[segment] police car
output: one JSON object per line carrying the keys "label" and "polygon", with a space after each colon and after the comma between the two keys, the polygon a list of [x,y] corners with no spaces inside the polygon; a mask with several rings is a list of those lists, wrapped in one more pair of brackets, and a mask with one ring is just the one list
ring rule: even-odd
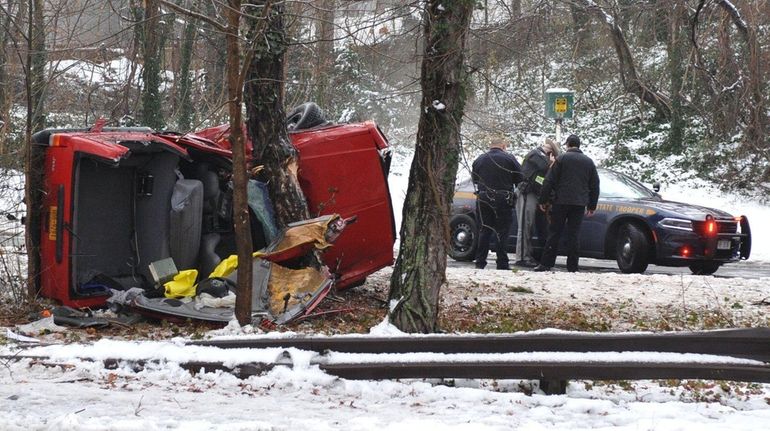
{"label": "police car", "polygon": [[[751,234],[748,217],[734,216],[725,211],[662,199],[658,193],[649,189],[627,175],[599,167],[600,185],[600,196],[597,209],[593,216],[584,218],[580,236],[580,255],[584,257],[615,260],[623,273],[643,273],[650,264],[666,266],[687,266],[695,274],[713,274],[724,264],[750,258]],[[453,203],[451,221],[451,258],[460,261],[474,260],[478,235],[478,224],[474,211],[476,198],[471,180],[467,180],[457,185]],[[539,256],[543,249],[547,228],[544,214],[538,211],[534,233],[535,255]],[[515,252],[517,226],[514,218],[507,245],[509,252]]]}

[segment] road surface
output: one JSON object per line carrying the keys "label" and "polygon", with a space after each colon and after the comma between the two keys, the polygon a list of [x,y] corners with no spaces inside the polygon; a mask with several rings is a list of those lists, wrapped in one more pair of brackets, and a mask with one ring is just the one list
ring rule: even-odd
{"label": "road surface", "polygon": [[[732,278],[745,278],[749,279],[770,278],[770,262],[764,261],[754,261],[750,260],[725,264],[714,274],[715,277]],[[580,271],[586,272],[607,273],[620,273],[615,260],[603,260],[587,258],[580,258]],[[688,267],[670,267],[653,265],[649,265],[644,274],[665,274],[672,275],[685,274],[689,275],[691,272]],[[458,262],[448,257],[448,267],[472,267],[474,262]],[[566,257],[560,256],[557,260],[554,269],[557,271],[566,271]],[[488,260],[493,267],[495,258],[493,254],[489,254]],[[511,263],[515,261],[515,255],[509,254]],[[532,269],[524,268],[518,268],[521,270],[527,271]]]}

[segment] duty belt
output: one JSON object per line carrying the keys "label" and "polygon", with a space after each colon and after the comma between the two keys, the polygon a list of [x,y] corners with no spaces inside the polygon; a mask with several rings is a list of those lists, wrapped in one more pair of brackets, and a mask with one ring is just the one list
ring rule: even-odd
{"label": "duty belt", "polygon": [[499,199],[503,200],[510,203],[515,199],[515,195],[512,191],[504,190],[487,190],[479,193],[479,197],[492,203]]}

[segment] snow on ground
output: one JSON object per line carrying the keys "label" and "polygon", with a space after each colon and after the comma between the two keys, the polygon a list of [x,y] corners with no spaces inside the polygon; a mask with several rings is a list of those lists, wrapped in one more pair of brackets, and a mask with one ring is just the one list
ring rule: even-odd
{"label": "snow on ground", "polygon": [[[663,315],[695,315],[717,314],[739,326],[754,324],[769,326],[770,277],[751,279],[709,276],[649,274],[625,274],[586,272],[570,273],[563,271],[537,273],[527,270],[510,272],[490,269],[479,270],[470,265],[447,268],[447,282],[441,289],[441,304],[443,309],[469,309],[478,304],[509,304],[512,309],[524,308],[528,304],[549,305],[556,309],[569,309],[573,307],[593,313],[609,310],[622,311],[623,315],[649,319],[653,323]],[[392,268],[386,268],[369,277],[371,285],[387,286]],[[633,331],[632,322],[608,318],[609,331]],[[693,322],[693,327],[697,328],[698,322]],[[557,263],[565,263],[562,257]]]}
{"label": "snow on ground", "polygon": [[[312,353],[290,350],[294,367],[278,367],[263,375],[240,380],[230,374],[214,372],[191,374],[178,366],[180,360],[222,361],[230,365],[275,358],[281,353],[281,349],[245,350],[225,350],[209,347],[183,346],[179,338],[165,342],[141,342],[102,340],[89,345],[58,345],[22,348],[12,343],[0,346],[0,429],[9,431],[20,430],[344,430],[506,430],[511,429],[534,430],[753,430],[770,419],[770,384],[721,384],[708,382],[683,385],[648,380],[617,384],[585,381],[571,381],[565,395],[544,396],[535,382],[527,380],[441,380],[356,381],[334,378],[310,363]],[[629,361],[667,360],[681,362],[726,361],[705,355],[606,353],[589,355],[583,359]],[[77,358],[101,359],[118,357],[159,360],[137,372],[126,366],[108,370],[98,363]],[[475,272],[467,269],[454,271],[449,276],[485,276],[503,279],[500,271]],[[328,361],[343,362],[367,357],[331,353]],[[8,361],[9,355],[48,356],[52,359]],[[376,336],[398,332],[384,322],[373,331]],[[520,353],[518,360],[543,360],[543,354]],[[579,359],[574,353],[547,354],[566,361]],[[496,360],[502,355],[473,355],[476,361]],[[408,359],[414,361],[430,359],[426,353]],[[735,358],[734,363],[752,362]]]}

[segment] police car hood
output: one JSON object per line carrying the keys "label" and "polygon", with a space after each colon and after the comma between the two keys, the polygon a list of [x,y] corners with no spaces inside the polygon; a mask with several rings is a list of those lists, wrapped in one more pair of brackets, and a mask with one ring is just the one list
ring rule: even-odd
{"label": "police car hood", "polygon": [[663,200],[649,199],[643,199],[634,201],[637,205],[642,204],[660,213],[665,213],[665,216],[672,217],[678,217],[695,220],[704,220],[708,214],[716,218],[734,218],[731,214],[721,210],[680,202]]}

